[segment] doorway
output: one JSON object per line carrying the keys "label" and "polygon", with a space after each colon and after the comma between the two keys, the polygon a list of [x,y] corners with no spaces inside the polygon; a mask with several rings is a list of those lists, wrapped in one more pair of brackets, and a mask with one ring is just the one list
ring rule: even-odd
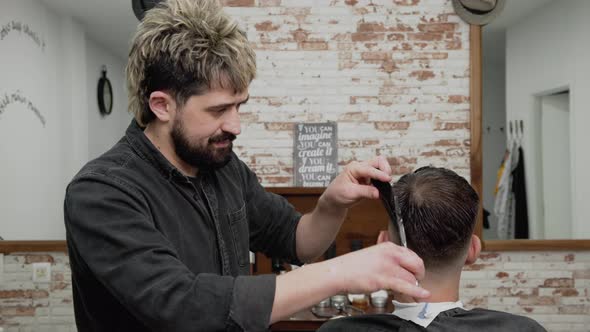
{"label": "doorway", "polygon": [[572,239],[572,227],[571,174],[570,125],[571,119],[569,90],[562,92],[540,96],[540,110],[537,121],[539,125],[539,143],[536,148],[540,157],[540,168],[542,196],[540,202],[542,222],[537,223],[540,227],[539,232],[545,239]]}

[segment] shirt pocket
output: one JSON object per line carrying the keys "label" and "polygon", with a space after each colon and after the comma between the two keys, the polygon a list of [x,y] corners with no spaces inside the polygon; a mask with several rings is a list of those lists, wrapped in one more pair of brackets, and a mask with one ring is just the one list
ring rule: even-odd
{"label": "shirt pocket", "polygon": [[246,216],[246,206],[245,204],[234,212],[228,213],[228,217],[235,254],[238,259],[239,267],[246,267],[249,263],[249,228]]}

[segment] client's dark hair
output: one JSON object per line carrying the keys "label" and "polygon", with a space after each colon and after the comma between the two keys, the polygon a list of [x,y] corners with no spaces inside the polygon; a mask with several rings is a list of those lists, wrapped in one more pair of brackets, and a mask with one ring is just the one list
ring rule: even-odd
{"label": "client's dark hair", "polygon": [[452,171],[444,168],[422,167],[412,173],[404,175],[393,187],[393,191],[397,198],[404,224],[408,246],[422,258],[426,268],[443,268],[453,262],[463,254],[473,231],[478,210],[479,199],[477,194],[466,180]]}

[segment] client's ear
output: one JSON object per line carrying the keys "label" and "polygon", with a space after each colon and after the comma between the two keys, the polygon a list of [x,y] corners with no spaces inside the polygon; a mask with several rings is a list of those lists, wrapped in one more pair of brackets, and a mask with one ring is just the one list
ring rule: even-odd
{"label": "client's ear", "polygon": [[390,241],[389,232],[387,231],[385,231],[381,230],[378,236],[377,243],[378,244],[385,242],[389,242]]}
{"label": "client's ear", "polygon": [[473,264],[477,259],[478,258],[481,251],[481,242],[478,236],[477,236],[473,234],[470,242],[467,257],[465,263],[466,265]]}

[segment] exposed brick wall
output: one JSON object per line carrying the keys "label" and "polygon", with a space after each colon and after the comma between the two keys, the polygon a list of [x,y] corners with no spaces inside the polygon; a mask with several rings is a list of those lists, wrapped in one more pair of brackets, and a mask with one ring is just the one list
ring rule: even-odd
{"label": "exposed brick wall", "polygon": [[[63,253],[17,253],[2,256],[3,267],[0,271],[0,327],[4,327],[4,332],[47,331],[63,332],[76,331],[72,303],[72,297],[71,276],[68,257]],[[50,283],[39,283],[33,282],[32,271],[32,265],[36,262],[51,262],[52,277]]]}
{"label": "exposed brick wall", "polygon": [[388,157],[396,175],[408,172],[419,166],[430,164],[450,167],[469,178],[469,27],[455,15],[450,0],[346,0],[257,0],[253,1],[226,1],[230,4],[242,4],[250,7],[227,8],[228,12],[239,20],[256,50],[258,63],[258,78],[252,83],[250,101],[242,110],[242,133],[236,142],[236,153],[257,173],[264,186],[289,186],[293,184],[293,125],[298,122],[315,122],[334,121],[338,123],[339,164],[343,166],[354,160],[365,160],[380,154]]}
{"label": "exposed brick wall", "polygon": [[530,317],[538,321],[549,331],[590,331],[590,251],[577,252],[484,252],[476,263],[465,268],[462,275],[461,290],[461,297],[468,308],[479,307],[494,310],[505,311]]}
{"label": "exposed brick wall", "polygon": [[[465,269],[462,276],[461,297],[468,308],[478,307],[505,311],[531,317],[539,322],[550,331],[590,331],[590,252],[552,252],[548,253],[528,252],[484,252],[475,264]],[[38,331],[75,331],[72,303],[71,275],[68,264],[68,257],[63,253],[18,253],[3,256],[4,266],[0,273],[0,327],[9,332]],[[52,268],[52,281],[48,283],[32,283],[32,262],[51,262]]]}

